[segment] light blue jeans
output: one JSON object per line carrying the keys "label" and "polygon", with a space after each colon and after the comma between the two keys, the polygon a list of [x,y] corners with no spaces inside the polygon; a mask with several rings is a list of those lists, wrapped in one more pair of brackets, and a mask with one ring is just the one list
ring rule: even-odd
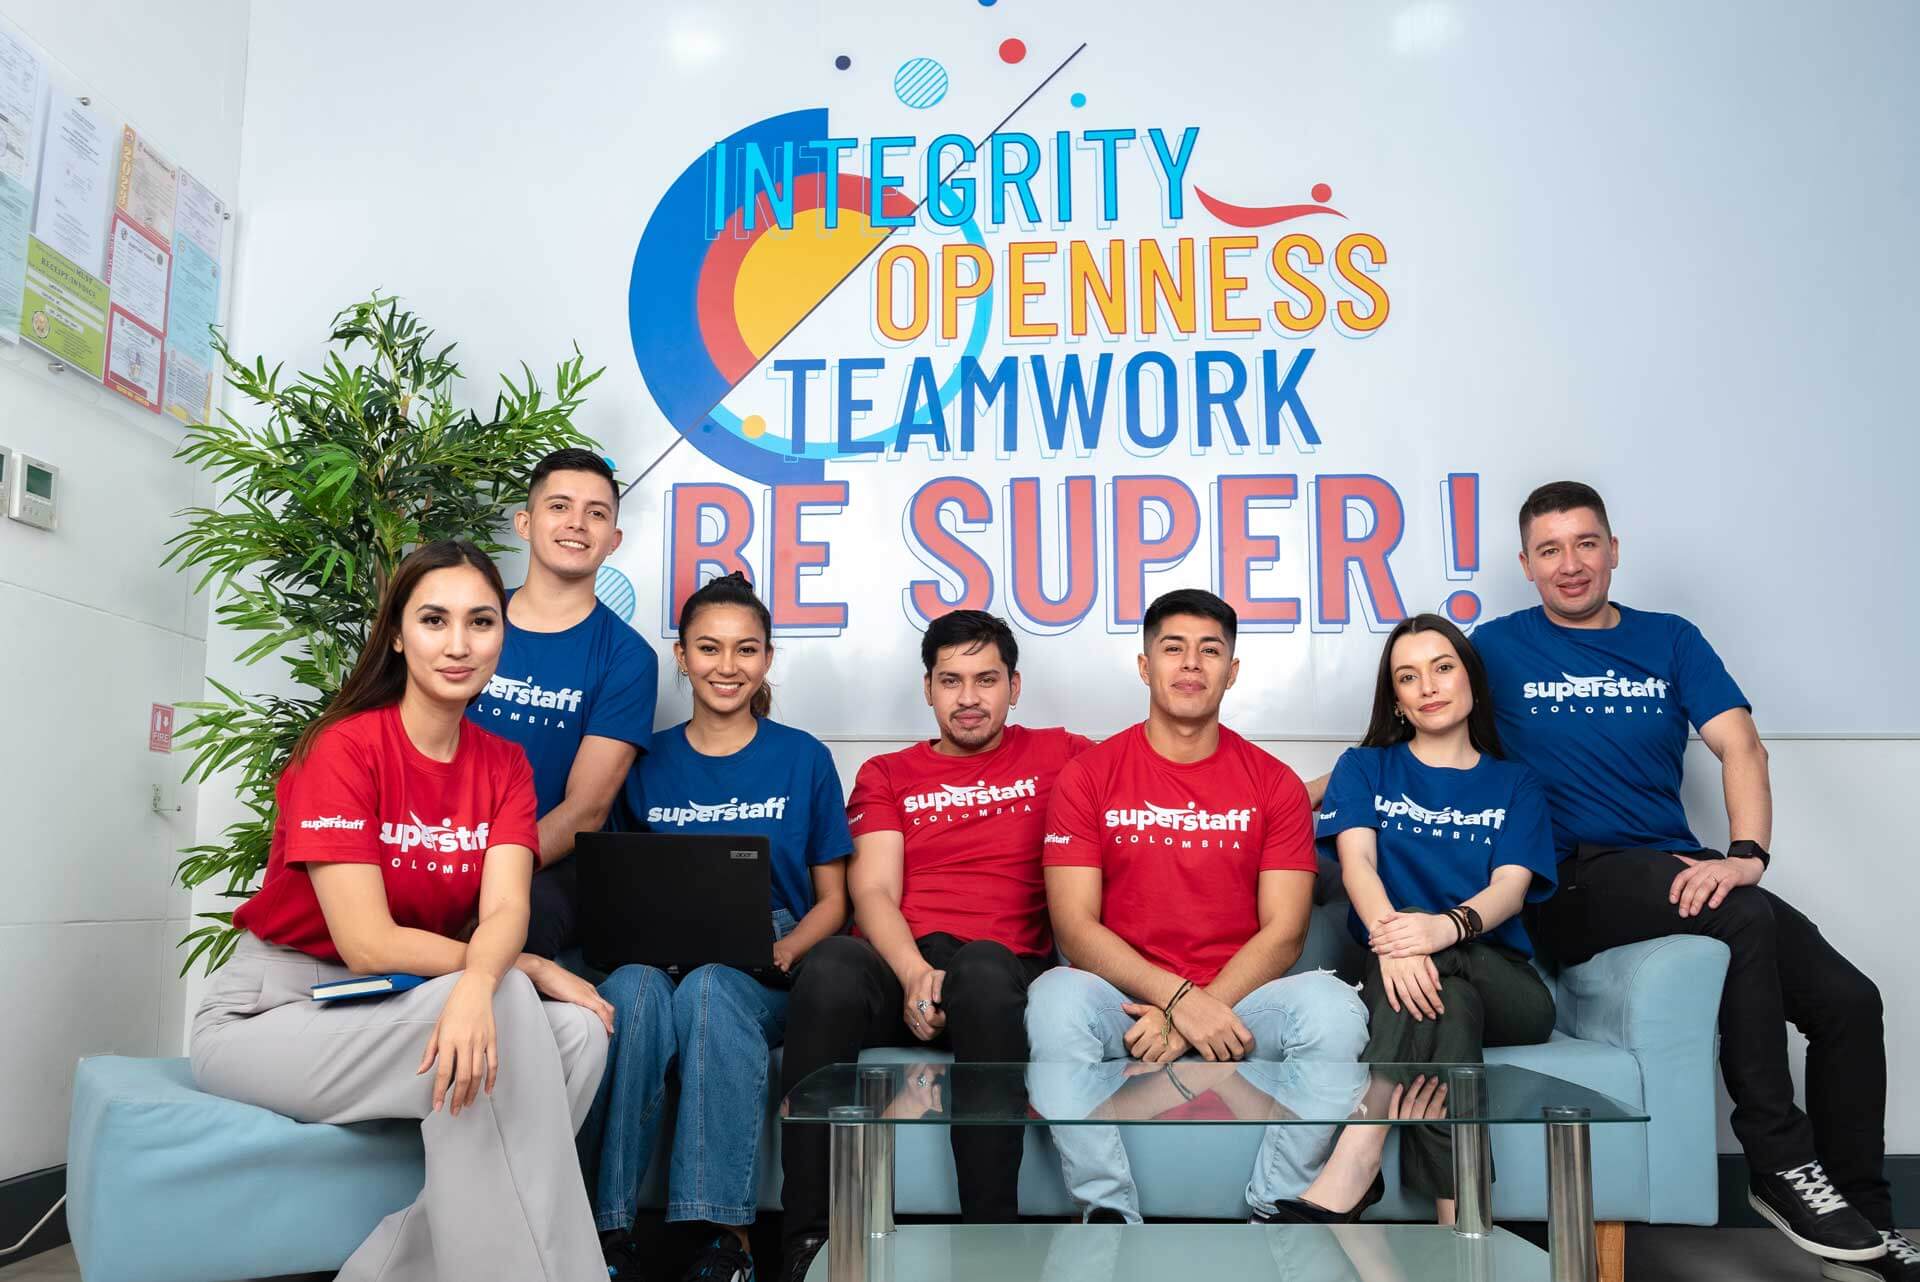
{"label": "light blue jeans", "polygon": [[[1355,990],[1328,972],[1311,972],[1270,981],[1236,1003],[1234,1011],[1255,1037],[1255,1045],[1241,1072],[1248,1080],[1302,1117],[1345,1117],[1359,1101],[1369,1080],[1365,1067],[1355,1063],[1352,1071],[1289,1071],[1283,1060],[1358,1061],[1367,1037],[1367,1013]],[[1026,1019],[1033,1061],[1084,1064],[1084,1073],[1034,1075],[1030,1098],[1042,1116],[1084,1117],[1122,1086],[1129,1055],[1123,1038],[1137,1020],[1120,1009],[1130,999],[1112,984],[1087,971],[1058,966],[1030,987]],[[1116,1210],[1129,1222],[1141,1221],[1138,1192],[1117,1127],[1074,1125],[1049,1127],[1069,1190],[1085,1214],[1100,1208]],[[1278,1125],[1266,1128],[1246,1192],[1250,1207],[1271,1214],[1278,1199],[1297,1197],[1318,1174],[1334,1144],[1338,1126]]]}
{"label": "light blue jeans", "polygon": [[[666,1106],[668,1076],[677,1064],[680,1087],[668,1181],[667,1220],[746,1225],[755,1221],[758,1159],[766,1107],[770,1049],[783,1042],[789,994],[764,986],[743,972],[714,964],[694,969],[676,985],[661,969],[629,964],[608,977],[597,990],[615,1009],[615,1029],[599,1091],[581,1136],[586,1169],[594,1170],[593,1147],[598,1146],[593,1208],[599,1230],[629,1228],[634,1220],[640,1184],[652,1160]],[[792,930],[793,918],[777,910],[776,935]]]}

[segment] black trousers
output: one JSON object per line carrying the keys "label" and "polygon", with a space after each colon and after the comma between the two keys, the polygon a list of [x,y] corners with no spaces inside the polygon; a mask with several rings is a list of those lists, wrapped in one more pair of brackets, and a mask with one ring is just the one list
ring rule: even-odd
{"label": "black trousers", "polygon": [[[1431,956],[1440,977],[1439,991],[1444,1013],[1438,1018],[1415,1019],[1405,1001],[1396,1013],[1386,995],[1378,956],[1368,953],[1361,992],[1370,1016],[1370,1038],[1361,1055],[1365,1062],[1382,1064],[1481,1063],[1487,1046],[1528,1045],[1546,1041],[1554,1028],[1555,1010],[1552,994],[1524,956],[1497,944],[1482,940],[1456,945]],[[1404,1187],[1434,1198],[1455,1198],[1451,1130],[1439,1124],[1401,1129],[1401,1176]]]}
{"label": "black trousers", "polygon": [[[865,939],[837,935],[814,946],[798,969],[790,1000],[781,1085],[783,1097],[811,1072],[834,1063],[852,1062],[868,1046],[921,1046],[903,1020],[904,990],[888,965]],[[941,994],[948,1025],[931,1045],[950,1049],[959,1062],[1023,1062],[1029,1057],[1024,1019],[1029,984],[1052,964],[1047,957],[1017,955],[996,941],[963,941],[939,932],[915,941],[929,965],[946,972]],[[1024,1136],[1022,1127],[953,1126],[950,1131],[963,1218],[969,1222],[1011,1222],[1018,1219],[1017,1186]],[[790,1244],[805,1236],[823,1236],[827,1225],[829,1129],[823,1125],[785,1125],[782,1132],[784,1236]],[[953,1102],[957,1108],[1008,1108],[1015,1117],[1026,1112],[1025,1086],[1015,1084],[1004,1099]]]}
{"label": "black trousers", "polygon": [[[1582,847],[1560,865],[1559,891],[1537,911],[1535,938],[1562,964],[1576,964],[1609,947],[1675,934],[1700,934],[1727,943],[1732,955],[1720,1008],[1721,1070],[1734,1106],[1731,1122],[1752,1169],[1783,1171],[1818,1158],[1836,1187],[1876,1228],[1894,1228],[1890,1189],[1884,1175],[1884,1126],[1887,1079],[1882,1002],[1877,986],[1824,939],[1815,925],[1787,902],[1759,886],[1735,888],[1719,907],[1683,919],[1668,898],[1673,880],[1686,866],[1670,851]],[[1785,1025],[1790,1021],[1806,1036],[1806,1113],[1795,1107]]]}
{"label": "black trousers", "polygon": [[578,877],[576,860],[570,856],[553,865],[538,869],[532,878],[528,932],[523,951],[552,960],[565,949],[578,942]]}

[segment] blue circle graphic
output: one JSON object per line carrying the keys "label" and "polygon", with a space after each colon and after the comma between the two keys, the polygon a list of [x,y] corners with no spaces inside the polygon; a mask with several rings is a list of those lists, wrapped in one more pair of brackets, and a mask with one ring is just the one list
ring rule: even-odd
{"label": "blue circle graphic", "polygon": [[608,565],[603,565],[597,573],[595,587],[596,596],[624,621],[631,623],[637,600],[636,592],[630,580],[621,572]]}
{"label": "blue circle graphic", "polygon": [[893,84],[896,95],[903,104],[911,108],[924,109],[932,107],[944,98],[949,86],[948,72],[940,63],[929,57],[916,57],[903,64],[896,74]]}

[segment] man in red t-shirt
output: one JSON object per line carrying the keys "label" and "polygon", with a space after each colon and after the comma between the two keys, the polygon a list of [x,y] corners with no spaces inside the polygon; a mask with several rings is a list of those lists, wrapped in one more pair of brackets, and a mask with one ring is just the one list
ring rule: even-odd
{"label": "man in red t-shirt", "polygon": [[[815,947],[799,970],[793,987],[783,1062],[783,1094],[820,1066],[854,1060],[864,1047],[946,1045],[961,1062],[1025,1061],[1028,1055],[1024,1018],[1028,985],[1051,964],[1053,947],[1041,863],[1043,827],[1055,777],[1092,742],[1062,729],[1030,729],[1005,723],[1020,694],[1016,641],[1005,622],[981,611],[956,611],[933,621],[922,640],[926,700],[936,714],[939,738],[869,760],[860,768],[846,809],[856,848],[848,874],[858,936],[829,938]],[[1016,1220],[1022,1128],[957,1126],[951,1132],[963,1216],[971,1222]],[[801,1277],[826,1229],[827,1152],[825,1126],[789,1126],[782,1131],[787,1277]],[[1017,1084],[1009,1097],[960,1103],[1024,1114],[1027,1102]]]}
{"label": "man in red t-shirt", "polygon": [[[1151,693],[1148,718],[1078,757],[1061,772],[1049,810],[1043,847],[1047,894],[1054,931],[1071,966],[1052,970],[1033,985],[1026,1017],[1034,1062],[1081,1063],[1094,1071],[1034,1073],[1032,1100],[1044,1117],[1084,1117],[1119,1085],[1128,1059],[1165,1064],[1193,1052],[1209,1060],[1357,1060],[1367,1036],[1365,1011],[1354,990],[1324,971],[1283,977],[1298,958],[1307,933],[1316,865],[1312,812],[1304,787],[1292,770],[1219,723],[1219,705],[1238,675],[1235,612],[1205,590],[1181,590],[1162,595],[1146,611],[1139,674]],[[1050,1129],[1069,1188],[1089,1218],[1140,1221],[1138,1192],[1117,1134],[1105,1127],[1059,1126]],[[1270,1127],[1246,1194],[1257,1215],[1270,1215],[1279,1199],[1296,1197],[1310,1183],[1332,1142],[1331,1127]]]}

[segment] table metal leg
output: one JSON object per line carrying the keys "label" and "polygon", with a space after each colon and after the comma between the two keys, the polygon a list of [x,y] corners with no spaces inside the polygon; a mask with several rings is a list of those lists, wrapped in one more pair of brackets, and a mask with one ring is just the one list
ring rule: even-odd
{"label": "table metal leg", "polygon": [[1549,1258],[1551,1282],[1597,1282],[1597,1259],[1592,1193],[1589,1110],[1582,1108],[1548,1108],[1544,1110],[1546,1126]]}
{"label": "table metal leg", "polygon": [[[895,1231],[894,1207],[895,1131],[892,1125],[876,1124],[865,1127],[866,1194],[868,1202],[867,1233],[871,1238],[889,1235]],[[876,1118],[882,1116],[892,1100],[897,1070],[890,1068],[861,1069],[860,1078],[861,1102]]]}
{"label": "table metal leg", "polygon": [[[1488,1126],[1482,1122],[1454,1124],[1451,1133],[1456,1201],[1455,1234],[1468,1238],[1484,1238],[1492,1233],[1492,1161]],[[1484,1066],[1461,1066],[1449,1070],[1447,1107],[1451,1118],[1485,1118],[1488,1105],[1487,1073]]]}
{"label": "table metal leg", "polygon": [[866,1106],[843,1106],[830,1109],[830,1162],[828,1260],[830,1282],[866,1282],[869,1239],[870,1196],[866,1131],[884,1129],[867,1123],[874,1111]]}

